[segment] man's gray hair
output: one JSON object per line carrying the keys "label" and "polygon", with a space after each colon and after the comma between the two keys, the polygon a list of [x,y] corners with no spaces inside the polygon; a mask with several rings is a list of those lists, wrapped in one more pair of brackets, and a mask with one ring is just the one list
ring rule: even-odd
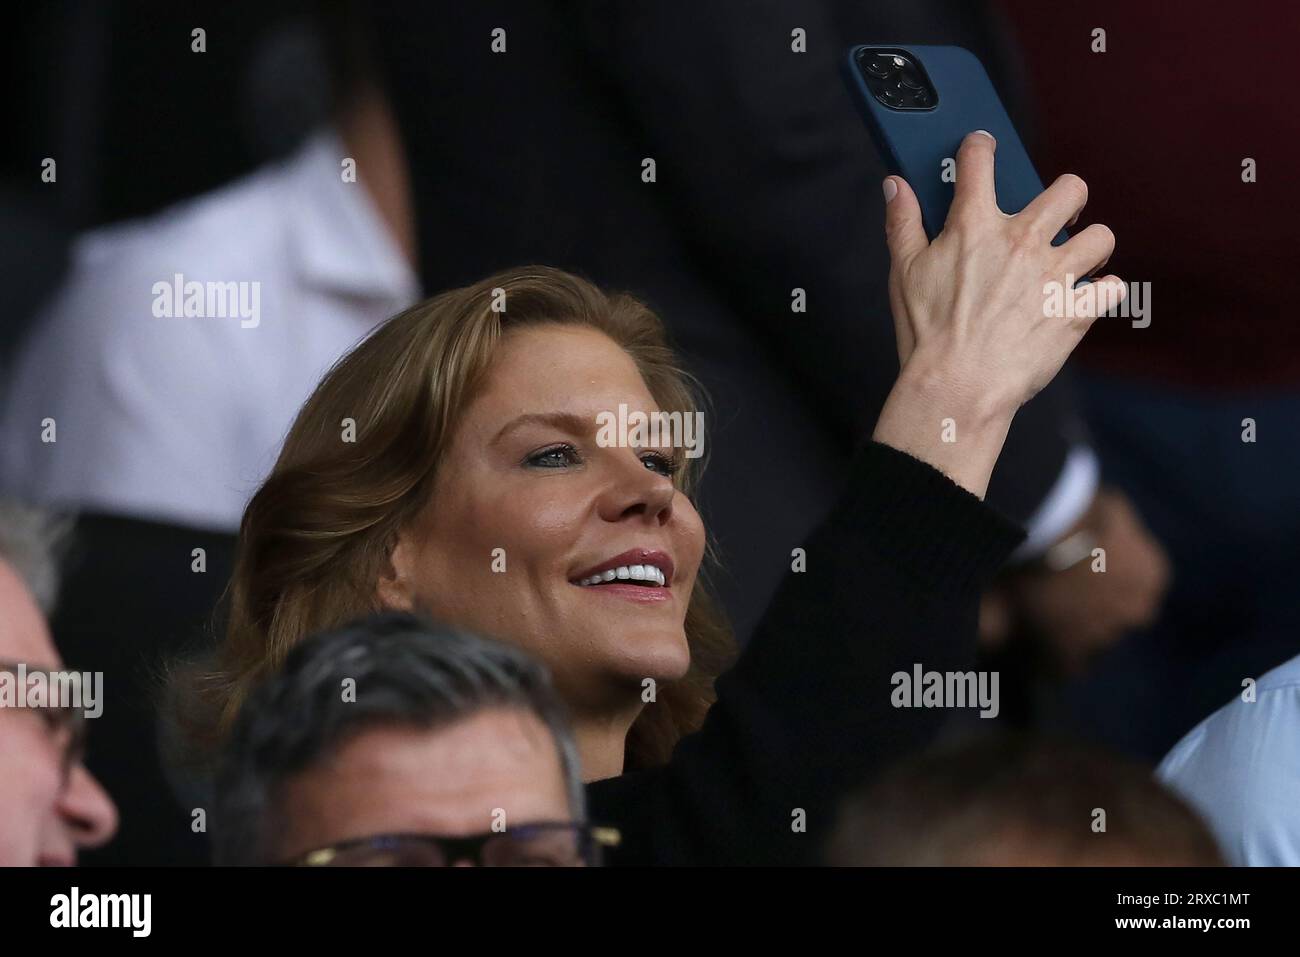
{"label": "man's gray hair", "polygon": [[[490,708],[514,708],[535,714],[552,734],[560,759],[574,820],[584,820],[585,796],[577,750],[564,709],[543,666],[517,648],[444,627],[410,614],[389,611],[305,640],[293,649],[282,667],[254,691],[243,705],[225,747],[216,778],[211,836],[216,864],[272,864],[277,792],[286,780],[323,762],[350,736],[371,726],[396,724],[432,728],[448,725]],[[355,682],[347,701],[343,693],[347,679]]]}
{"label": "man's gray hair", "polygon": [[48,618],[54,607],[59,585],[59,562],[73,521],[70,517],[57,515],[9,500],[0,500],[0,560],[9,564],[30,589],[42,611]]}

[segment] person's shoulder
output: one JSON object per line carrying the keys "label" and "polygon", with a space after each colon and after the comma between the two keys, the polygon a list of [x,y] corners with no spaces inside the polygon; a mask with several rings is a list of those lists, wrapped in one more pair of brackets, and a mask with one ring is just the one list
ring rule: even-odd
{"label": "person's shoulder", "polygon": [[1239,741],[1246,735],[1250,735],[1261,759],[1260,766],[1269,765],[1273,774],[1283,768],[1300,778],[1300,655],[1258,678],[1252,696],[1245,691],[1221,711],[1226,733]]}
{"label": "person's shoulder", "polygon": [[189,281],[212,282],[271,281],[271,288],[283,289],[285,284],[274,281],[293,269],[291,224],[296,211],[292,162],[285,161],[264,166],[217,189],[179,202],[147,216],[101,226],[81,234],[73,244],[68,273],[34,325],[28,353],[35,358],[63,352],[68,341],[101,351],[103,357],[175,352],[178,337],[184,337],[188,348],[204,348],[204,342],[224,332],[223,324],[197,323],[176,326],[164,334],[154,312],[160,289],[183,288]]}
{"label": "person's shoulder", "polygon": [[70,283],[115,284],[141,276],[170,279],[173,272],[199,269],[215,275],[234,270],[265,270],[282,240],[291,205],[286,203],[287,169],[282,163],[260,168],[216,189],[180,201],[150,215],[98,227],[81,235],[74,244]]}
{"label": "person's shoulder", "polygon": [[1295,864],[1300,862],[1300,806],[1296,799],[1300,770],[1300,656],[1245,685],[1239,696],[1200,723],[1171,750],[1156,770],[1159,778],[1191,802],[1211,824],[1229,861],[1235,864]]}
{"label": "person's shoulder", "polygon": [[1296,656],[1261,676],[1256,683],[1258,694],[1266,694],[1280,693],[1287,694],[1300,694],[1300,656]]}
{"label": "person's shoulder", "polygon": [[1249,733],[1260,736],[1273,732],[1288,733],[1300,741],[1300,655],[1257,678],[1243,678],[1241,692],[1206,721],[1212,730],[1233,734]]}
{"label": "person's shoulder", "polygon": [[1158,768],[1158,775],[1167,780],[1205,773],[1209,766],[1209,777],[1219,777],[1225,763],[1232,763],[1234,777],[1257,777],[1279,773],[1284,768],[1293,768],[1300,773],[1300,655],[1256,679],[1244,679],[1241,693],[1201,722],[1171,749]]}
{"label": "person's shoulder", "polygon": [[105,391],[132,378],[223,376],[218,359],[231,351],[221,345],[230,338],[231,323],[166,321],[157,317],[160,289],[168,292],[174,310],[175,289],[190,281],[272,280],[293,267],[286,226],[294,214],[286,199],[293,180],[291,164],[268,165],[214,190],[180,202],[148,216],[98,227],[80,235],[73,244],[68,270],[60,286],[43,305],[13,361],[8,405],[49,405],[53,394],[63,407],[99,406]]}

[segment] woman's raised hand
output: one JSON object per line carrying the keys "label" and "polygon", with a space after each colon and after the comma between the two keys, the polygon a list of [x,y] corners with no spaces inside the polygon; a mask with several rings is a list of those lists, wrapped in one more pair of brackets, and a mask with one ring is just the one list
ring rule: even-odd
{"label": "woman's raised hand", "polygon": [[890,292],[900,354],[901,374],[883,412],[874,437],[932,463],[981,497],[1013,414],[1053,378],[1099,313],[1124,297],[1125,285],[1112,274],[1097,280],[1092,291],[1074,290],[1074,282],[1099,270],[1114,249],[1114,235],[1103,224],[1090,226],[1057,248],[1050,244],[1059,231],[1076,220],[1087,199],[1086,185],[1076,175],[1063,175],[1018,214],[1008,215],[998,209],[994,186],[995,141],[987,133],[968,134],[958,152],[954,198],[943,230],[933,242],[927,240],[916,195],[903,179],[891,176],[885,180],[887,238],[891,256]]}

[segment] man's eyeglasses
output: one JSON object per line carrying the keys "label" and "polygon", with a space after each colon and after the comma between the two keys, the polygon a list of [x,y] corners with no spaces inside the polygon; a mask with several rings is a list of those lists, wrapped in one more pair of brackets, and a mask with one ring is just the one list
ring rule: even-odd
{"label": "man's eyeglasses", "polygon": [[309,852],[286,863],[295,866],[384,867],[445,867],[463,863],[489,867],[553,867],[600,866],[602,848],[617,846],[620,839],[616,829],[571,822],[544,822],[514,826],[506,831],[455,837],[420,834],[397,834],[373,836],[345,841]]}
{"label": "man's eyeglasses", "polygon": [[[65,782],[75,764],[81,761],[84,755],[87,729],[87,723],[83,708],[68,706],[17,707],[11,710],[35,712],[45,724],[48,732],[55,741],[62,744],[62,771]],[[17,676],[21,674],[19,663],[0,660],[0,671]],[[27,672],[35,671],[29,666],[24,666]]]}

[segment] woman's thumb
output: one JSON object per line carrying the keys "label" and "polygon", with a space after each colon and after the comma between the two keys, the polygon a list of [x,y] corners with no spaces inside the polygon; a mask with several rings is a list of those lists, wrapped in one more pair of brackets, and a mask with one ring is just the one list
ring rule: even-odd
{"label": "woman's thumb", "polygon": [[887,243],[894,265],[903,265],[928,246],[928,239],[925,233],[919,203],[912,189],[900,176],[888,176],[883,183],[885,202],[885,223]]}

